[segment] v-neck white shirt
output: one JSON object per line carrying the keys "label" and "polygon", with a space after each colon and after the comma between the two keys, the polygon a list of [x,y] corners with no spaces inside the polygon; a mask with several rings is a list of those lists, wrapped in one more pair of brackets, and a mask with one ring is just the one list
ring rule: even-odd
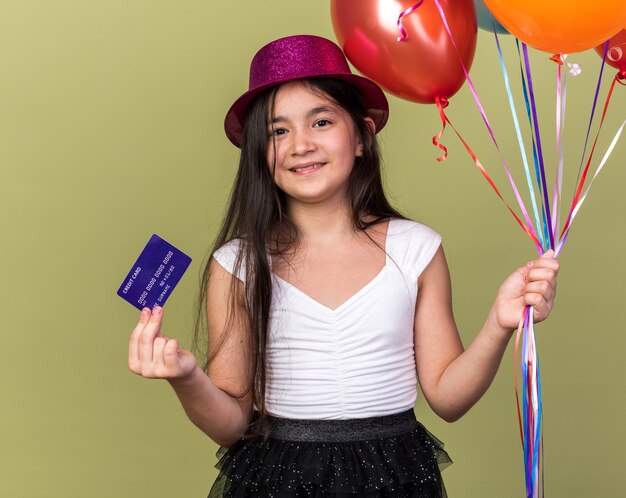
{"label": "v-neck white shirt", "polygon": [[[347,419],[380,416],[402,412],[413,407],[417,397],[417,380],[414,349],[414,333],[413,329],[419,277],[432,258],[441,242],[441,237],[429,227],[409,220],[390,219],[386,241],[386,264],[376,276],[336,309],[328,308],[276,275],[272,275],[272,301],[267,349],[268,373],[266,392],[266,406],[269,413],[280,418],[310,419]],[[232,274],[240,240],[233,240],[213,253],[219,264]],[[245,283],[242,270],[237,276]]]}

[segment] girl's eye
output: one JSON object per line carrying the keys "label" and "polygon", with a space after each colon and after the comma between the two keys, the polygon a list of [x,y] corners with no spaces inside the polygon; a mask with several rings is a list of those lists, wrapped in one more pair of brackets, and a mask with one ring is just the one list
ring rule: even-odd
{"label": "girl's eye", "polygon": [[274,128],[269,131],[270,136],[278,136],[284,134],[288,132],[284,129],[282,128]]}
{"label": "girl's eye", "polygon": [[315,126],[322,127],[329,125],[331,123],[329,120],[325,119],[319,119],[315,124]]}

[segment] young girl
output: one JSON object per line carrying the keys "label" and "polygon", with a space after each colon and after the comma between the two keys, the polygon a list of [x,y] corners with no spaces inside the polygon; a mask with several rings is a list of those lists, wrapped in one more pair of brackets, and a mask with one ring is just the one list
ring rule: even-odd
{"label": "young girl", "polygon": [[438,233],[423,225],[406,219],[390,206],[383,192],[376,135],[386,123],[389,105],[377,84],[351,73],[342,52],[333,42],[314,36],[293,36],[274,41],[261,49],[251,63],[249,90],[233,104],[225,119],[226,136],[242,150],[238,173],[222,229],[205,270],[201,298],[206,307],[208,350],[206,369],[198,365],[195,356],[161,334],[162,308],[144,309],[129,342],[129,369],[145,377],[168,379],[192,422],[221,446],[220,473],[209,497],[445,497],[439,467],[450,462],[440,443],[416,421],[413,410],[417,394],[417,378],[430,408],[447,421],[456,421],[475,404],[491,383],[513,330],[517,328],[525,305],[534,305],[536,321],[546,319],[553,305],[559,265],[550,252],[516,270],[503,282],[483,326],[467,350],[463,349],[452,314],[450,277]]}

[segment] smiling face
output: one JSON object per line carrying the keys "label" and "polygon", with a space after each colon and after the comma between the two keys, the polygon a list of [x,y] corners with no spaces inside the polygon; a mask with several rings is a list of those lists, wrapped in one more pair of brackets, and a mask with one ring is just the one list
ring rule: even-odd
{"label": "smiling face", "polygon": [[291,82],[281,86],[276,93],[275,97],[273,117],[269,118],[268,129],[269,142],[267,162],[276,184],[287,196],[288,204],[299,203],[345,202],[348,183],[356,157],[361,156],[363,152],[362,142],[350,115],[338,104],[300,82]]}

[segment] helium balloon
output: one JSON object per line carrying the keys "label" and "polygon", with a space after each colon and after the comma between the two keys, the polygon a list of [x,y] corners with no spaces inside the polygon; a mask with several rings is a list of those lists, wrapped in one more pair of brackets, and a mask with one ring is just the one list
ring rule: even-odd
{"label": "helium balloon", "polygon": [[476,10],[478,27],[489,32],[493,33],[495,28],[496,33],[501,34],[510,34],[495,18],[484,3],[484,0],[474,0],[475,8]]}
{"label": "helium balloon", "polygon": [[439,0],[458,50],[454,46],[434,2],[426,1],[401,20],[407,35],[406,41],[397,41],[401,33],[397,27],[398,16],[407,9],[416,5],[416,0],[331,0],[331,16],[335,34],[347,57],[358,70],[396,96],[419,103],[435,103],[437,98],[446,99],[455,94],[463,85],[465,78],[458,54],[468,70],[471,66],[476,48],[477,31],[476,16],[473,0]]}
{"label": "helium balloon", "polygon": [[[626,29],[623,29],[611,38],[608,41],[608,46],[606,60],[605,62],[615,68],[621,71],[626,71]],[[605,43],[603,43],[594,48],[601,58],[604,55]]]}
{"label": "helium balloon", "polygon": [[595,47],[608,39],[626,25],[626,0],[605,0],[593,2],[588,0],[484,0],[486,5],[497,20],[513,35],[534,48],[554,54],[568,54],[582,51]]}

